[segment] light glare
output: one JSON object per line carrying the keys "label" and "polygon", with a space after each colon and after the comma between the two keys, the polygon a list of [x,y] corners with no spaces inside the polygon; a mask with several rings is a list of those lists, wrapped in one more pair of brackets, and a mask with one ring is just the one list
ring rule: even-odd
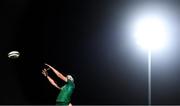
{"label": "light glare", "polygon": [[137,40],[137,44],[146,49],[150,49],[151,50],[163,48],[166,42],[166,38],[168,34],[168,33],[165,23],[161,18],[160,20],[160,17],[149,16],[147,17],[143,17],[143,18],[138,20],[136,24],[135,23],[134,33]]}

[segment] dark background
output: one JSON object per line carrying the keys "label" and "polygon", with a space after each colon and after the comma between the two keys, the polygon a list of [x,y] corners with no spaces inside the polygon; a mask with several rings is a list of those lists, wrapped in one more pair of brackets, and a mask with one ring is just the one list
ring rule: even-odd
{"label": "dark background", "polygon": [[[148,88],[147,53],[140,50],[136,47],[134,43],[128,41],[129,38],[123,30],[124,30],[123,24],[127,7],[138,2],[127,0],[61,0],[57,1],[51,0],[46,1],[30,0],[3,0],[1,3],[1,17],[0,24],[1,28],[0,35],[0,64],[1,68],[0,79],[0,104],[55,104],[55,100],[58,93],[57,89],[50,85],[48,81],[42,76],[41,72],[45,62],[53,66],[65,75],[70,74],[74,77],[76,85],[75,91],[72,97],[72,104],[114,104],[143,105],[148,103]],[[174,42],[171,46],[170,52],[166,52],[166,56],[152,56],[152,104],[180,104],[180,89],[179,52],[179,39],[178,34],[174,36]],[[113,32],[116,22],[114,17],[117,10],[117,8],[120,15],[119,22],[121,25],[118,35]],[[6,54],[13,50],[18,50],[21,54],[18,59],[9,59]],[[179,7],[179,1],[167,1]],[[61,86],[64,84],[61,80],[59,82]],[[57,79],[52,73],[53,78]]]}

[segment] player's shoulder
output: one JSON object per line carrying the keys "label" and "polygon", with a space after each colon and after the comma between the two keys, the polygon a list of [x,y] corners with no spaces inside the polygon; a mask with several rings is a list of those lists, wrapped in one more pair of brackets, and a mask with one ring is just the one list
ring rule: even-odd
{"label": "player's shoulder", "polygon": [[69,79],[67,79],[67,83],[73,83],[75,82]]}
{"label": "player's shoulder", "polygon": [[67,82],[67,84],[74,86],[75,86],[75,85],[74,81],[68,79]]}

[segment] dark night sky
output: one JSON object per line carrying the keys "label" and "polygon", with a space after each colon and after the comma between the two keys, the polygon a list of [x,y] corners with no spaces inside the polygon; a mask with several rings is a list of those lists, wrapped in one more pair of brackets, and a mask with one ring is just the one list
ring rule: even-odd
{"label": "dark night sky", "polygon": [[[124,27],[123,26],[128,6],[139,2],[128,0],[62,0],[56,1],[50,0],[41,2],[36,0],[3,0],[1,4],[1,22],[0,57],[1,75],[0,79],[1,87],[0,92],[1,96],[0,100],[0,104],[55,104],[55,100],[58,93],[58,90],[49,84],[47,80],[41,75],[41,70],[44,66],[43,63],[49,63],[65,75],[70,74],[74,77],[76,85],[75,91],[72,97],[72,104],[116,104],[123,105],[127,104],[131,105],[135,104],[140,105],[144,105],[148,103],[148,87],[147,54],[138,49],[132,42],[129,42],[127,33],[123,31]],[[179,36],[174,34],[173,43],[168,50],[165,55],[158,56],[156,55],[152,57],[152,104],[180,104],[180,78],[179,47]],[[8,59],[7,55],[10,50],[18,50],[21,54],[20,58],[14,60]],[[119,36],[114,31],[117,18],[115,18],[118,9],[120,15],[119,22],[120,23]],[[179,2],[173,0],[168,2],[179,6]],[[60,85],[65,84],[61,81],[59,81]],[[179,21],[175,22],[179,25]],[[57,80],[53,74],[51,75]]]}

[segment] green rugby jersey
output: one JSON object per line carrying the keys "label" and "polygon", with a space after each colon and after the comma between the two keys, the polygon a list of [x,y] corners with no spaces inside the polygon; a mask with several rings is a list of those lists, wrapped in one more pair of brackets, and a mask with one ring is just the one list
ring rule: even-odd
{"label": "green rugby jersey", "polygon": [[72,82],[72,81],[68,79],[67,84],[64,85],[61,89],[58,96],[57,97],[56,102],[62,102],[69,103],[71,99],[71,96],[74,90],[75,86],[74,82]]}

